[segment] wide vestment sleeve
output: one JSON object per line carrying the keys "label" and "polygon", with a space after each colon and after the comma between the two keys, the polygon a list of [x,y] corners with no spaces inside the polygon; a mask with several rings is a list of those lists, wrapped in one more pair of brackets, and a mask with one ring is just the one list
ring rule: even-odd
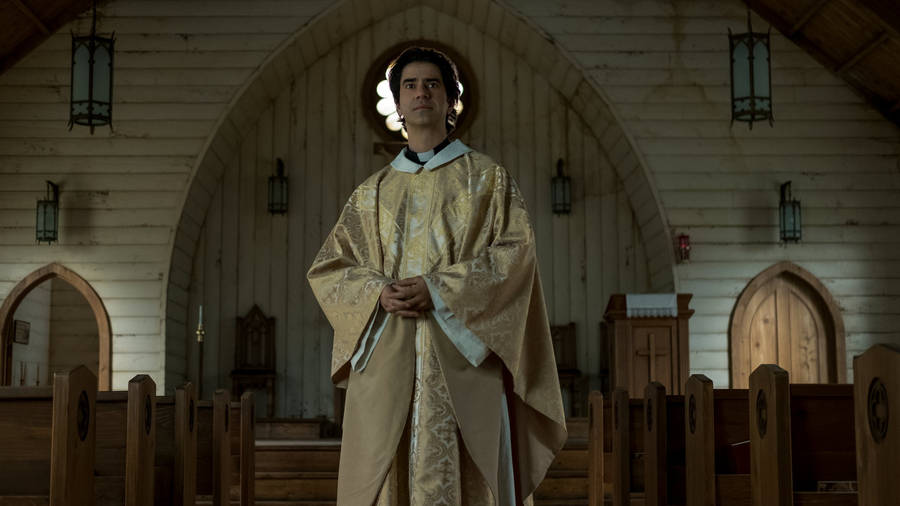
{"label": "wide vestment sleeve", "polygon": [[307,277],[313,292],[327,318],[334,329],[334,339],[331,370],[332,380],[336,383],[342,383],[349,374],[349,361],[377,309],[381,292],[391,281],[383,272],[381,247],[378,234],[377,202],[378,182],[383,174],[383,170],[372,176],[355,190],[344,207],[335,226],[326,239],[308,272]]}
{"label": "wide vestment sleeve", "polygon": [[523,199],[514,181],[503,167],[494,166],[490,196],[470,224],[469,237],[485,237],[484,246],[471,249],[469,256],[424,275],[425,279],[457,319],[500,358],[512,381],[513,398],[510,403],[513,437],[520,476],[519,486],[523,497],[530,495],[541,481],[567,436],[563,406],[536,256],[534,235]]}

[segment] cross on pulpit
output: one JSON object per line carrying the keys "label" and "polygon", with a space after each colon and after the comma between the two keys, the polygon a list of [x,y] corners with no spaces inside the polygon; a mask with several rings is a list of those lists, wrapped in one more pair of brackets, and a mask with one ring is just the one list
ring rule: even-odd
{"label": "cross on pulpit", "polygon": [[666,391],[676,395],[683,393],[683,387],[689,373],[688,320],[693,313],[688,307],[691,294],[676,294],[672,314],[664,316],[649,315],[629,316],[625,294],[615,294],[610,297],[604,318],[606,328],[605,339],[600,349],[606,349],[611,359],[609,366],[610,390],[620,387],[626,389],[633,398],[643,398],[645,385],[651,381],[658,381],[666,387]]}
{"label": "cross on pulpit", "polygon": [[635,351],[635,355],[643,357],[648,357],[649,363],[649,370],[650,376],[649,381],[658,381],[668,379],[656,377],[658,369],[656,363],[656,357],[667,357],[667,361],[671,353],[671,348],[667,346],[663,346],[661,347],[657,345],[657,340],[654,334],[652,333],[647,335],[648,347],[640,348]]}

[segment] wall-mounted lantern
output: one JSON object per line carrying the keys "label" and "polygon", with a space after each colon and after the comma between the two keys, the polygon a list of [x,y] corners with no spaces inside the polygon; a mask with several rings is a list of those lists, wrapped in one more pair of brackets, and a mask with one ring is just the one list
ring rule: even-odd
{"label": "wall-mounted lantern", "polygon": [[551,186],[552,196],[552,211],[556,214],[569,214],[571,210],[571,178],[563,174],[563,160],[558,158],[557,165],[557,175],[552,178]]}
{"label": "wall-mounted lantern", "polygon": [[752,31],[750,11],[748,7],[747,33],[732,34],[729,27],[729,40],[730,52],[732,122],[737,121],[748,122],[751,129],[754,121],[768,120],[771,127],[773,120],[771,92],[770,28],[768,33],[756,33]]}
{"label": "wall-mounted lantern", "polygon": [[691,247],[690,236],[686,234],[681,234],[677,236],[676,251],[676,255],[679,263],[686,263],[690,261],[690,255]]}
{"label": "wall-mounted lantern", "polygon": [[268,182],[268,211],[272,214],[286,214],[288,206],[288,179],[284,173],[284,161],[278,157],[277,162],[276,174],[269,177]]}
{"label": "wall-mounted lantern", "polygon": [[58,240],[59,191],[59,186],[47,180],[46,196],[45,200],[38,200],[36,211],[36,241],[39,243],[44,242],[51,243]]}
{"label": "wall-mounted lantern", "polygon": [[780,226],[780,239],[784,242],[796,242],[800,241],[802,237],[801,222],[801,205],[799,201],[792,198],[791,189],[791,180],[781,185],[780,190],[780,202],[779,206]]}
{"label": "wall-mounted lantern", "polygon": [[112,106],[114,39],[96,36],[96,3],[94,1],[90,36],[72,36],[72,53],[70,109],[69,130],[75,124],[88,126],[92,135],[96,126],[111,125]]}

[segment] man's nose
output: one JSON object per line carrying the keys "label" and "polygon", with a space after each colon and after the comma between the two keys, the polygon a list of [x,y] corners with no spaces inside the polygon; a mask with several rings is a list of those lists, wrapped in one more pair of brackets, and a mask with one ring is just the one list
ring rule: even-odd
{"label": "man's nose", "polygon": [[417,98],[419,97],[423,97],[427,98],[430,97],[430,90],[427,85],[422,84],[417,87]]}

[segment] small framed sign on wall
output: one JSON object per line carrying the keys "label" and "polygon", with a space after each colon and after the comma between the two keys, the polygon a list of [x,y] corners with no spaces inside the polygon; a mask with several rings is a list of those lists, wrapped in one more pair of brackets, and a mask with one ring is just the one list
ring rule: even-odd
{"label": "small framed sign on wall", "polygon": [[18,320],[14,320],[13,337],[14,337],[13,342],[15,343],[27,345],[29,343],[30,331],[30,323],[26,321]]}

